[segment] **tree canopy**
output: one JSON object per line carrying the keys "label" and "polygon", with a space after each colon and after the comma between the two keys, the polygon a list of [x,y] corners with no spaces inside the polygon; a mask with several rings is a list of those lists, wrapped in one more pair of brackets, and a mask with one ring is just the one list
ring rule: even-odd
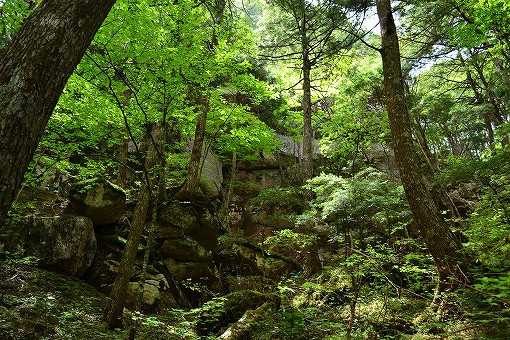
{"label": "tree canopy", "polygon": [[[505,338],[505,329],[486,330],[482,325],[497,321],[508,326],[510,209],[509,147],[510,143],[510,4],[503,0],[368,1],[308,0],[195,1],[115,0],[102,1],[0,0],[0,223],[2,238],[24,222],[36,207],[25,203],[27,193],[39,190],[66,198],[77,183],[91,179],[117,183],[128,195],[125,217],[114,227],[122,230],[124,253],[117,267],[106,318],[110,329],[120,326],[131,279],[142,283],[164,266],[168,288],[178,297],[182,288],[198,300],[216,297],[188,318],[201,318],[213,309],[218,320],[227,302],[220,295],[235,288],[226,279],[248,270],[260,270],[285,307],[280,316],[282,339],[320,322],[325,306],[344,306],[339,334],[348,339],[381,333],[378,317],[356,308],[381,292],[392,299],[418,298],[431,303],[411,318],[392,304],[396,317],[385,321],[394,327],[432,334],[436,325],[442,337],[455,333],[460,324],[472,322],[488,338]],[[178,256],[168,261],[162,254],[190,248],[198,254],[196,263],[214,262],[208,290],[215,274],[221,288],[209,295],[178,277],[181,271],[192,277],[193,265],[177,270]],[[224,339],[245,328],[241,321],[266,317],[273,300],[254,307],[254,314],[240,314],[232,328],[218,327],[215,332]],[[190,212],[198,222],[177,232],[169,224],[191,220],[176,210]],[[300,278],[283,275],[286,266],[303,270]],[[212,237],[204,229],[216,224]],[[241,269],[240,261],[255,261]],[[479,306],[482,300],[490,303],[490,307]],[[338,305],[328,305],[336,295]],[[193,328],[207,327],[195,321]]]}

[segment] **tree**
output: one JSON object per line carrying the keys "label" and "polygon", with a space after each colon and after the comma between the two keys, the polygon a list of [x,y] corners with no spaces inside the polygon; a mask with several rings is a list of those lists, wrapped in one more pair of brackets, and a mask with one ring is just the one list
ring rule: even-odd
{"label": "tree", "polygon": [[2,224],[21,186],[25,172],[61,93],[68,79],[79,62],[97,31],[109,12],[116,0],[95,1],[91,0],[78,0],[70,2],[64,2],[56,0],[47,0],[40,4],[25,21],[12,40],[8,42],[0,52],[0,193],[0,225]]}
{"label": "tree", "polygon": [[434,259],[439,274],[442,279],[452,276],[458,279],[464,279],[462,269],[466,268],[467,263],[465,257],[458,252],[462,246],[459,239],[455,236],[446,223],[435,205],[428,184],[420,170],[419,159],[414,149],[412,134],[411,123],[404,92],[404,82],[400,59],[400,50],[396,26],[393,17],[390,0],[377,0],[376,4],[381,30],[381,50],[388,115],[396,161],[409,205],[414,217],[414,221],[430,252]]}
{"label": "tree", "polygon": [[301,73],[299,83],[301,83],[302,93],[301,106],[303,121],[303,160],[302,164],[303,182],[313,177],[313,145],[312,114],[313,110],[312,103],[312,89],[313,85],[312,73],[313,69],[352,44],[354,39],[350,36],[341,36],[339,26],[348,25],[347,17],[341,7],[332,2],[326,1],[320,1],[313,3],[302,0],[277,0],[273,2],[282,11],[276,16],[274,21],[265,25],[276,25],[279,29],[271,39],[277,42],[263,42],[263,47],[267,52],[262,57],[267,59],[294,63]]}

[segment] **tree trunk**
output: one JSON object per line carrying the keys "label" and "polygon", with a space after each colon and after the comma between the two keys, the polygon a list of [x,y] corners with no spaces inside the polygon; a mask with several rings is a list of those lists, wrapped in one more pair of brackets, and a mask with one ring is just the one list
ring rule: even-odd
{"label": "tree trunk", "polygon": [[[133,270],[139,245],[145,228],[148,211],[151,201],[152,196],[150,188],[151,183],[146,182],[151,180],[146,175],[146,180],[142,183],[133,215],[132,221],[124,251],[119,267],[116,279],[112,288],[110,296],[110,300],[105,313],[105,319],[111,329],[121,326],[121,321],[122,313],[126,299],[128,286]],[[156,149],[156,145],[150,142],[151,138],[148,138],[149,147],[147,153],[147,157],[144,165],[146,174],[156,163],[158,156]],[[158,136],[158,142],[162,138]]]}
{"label": "tree trunk", "polygon": [[[304,17],[302,21],[301,43],[302,51],[302,61],[303,83],[303,97],[302,101],[303,119],[303,162],[302,166],[303,172],[303,183],[312,178],[313,176],[313,159],[312,136],[312,119],[311,96],[311,80],[310,75],[312,66],[310,62],[308,40],[306,28],[306,18]],[[312,197],[306,197],[309,199]]]}
{"label": "tree trunk", "polygon": [[121,326],[121,319],[124,306],[127,296],[127,289],[131,278],[138,249],[145,227],[145,222],[150,202],[150,191],[147,184],[142,184],[133,214],[133,218],[125,248],[118,270],[117,276],[111,291],[110,298],[105,315],[105,319],[108,324],[110,329],[116,328]]}
{"label": "tree trunk", "polygon": [[196,126],[195,135],[188,169],[184,185],[180,190],[176,197],[189,200],[192,198],[200,182],[202,153],[205,137],[207,116],[209,109],[209,100],[200,94],[200,98],[198,101],[200,112]]}
{"label": "tree trunk", "polygon": [[467,264],[465,258],[458,251],[462,248],[459,240],[452,232],[442,217],[434,203],[433,198],[425,183],[419,166],[420,162],[413,146],[411,122],[404,95],[403,78],[401,69],[399,45],[396,28],[393,18],[390,0],[377,0],[376,5],[381,28],[383,72],[387,104],[387,108],[396,160],[400,175],[415,223],[435,262],[439,274],[442,279],[452,275],[459,279],[463,279],[462,270]]}
{"label": "tree trunk", "polygon": [[47,0],[42,2],[24,22],[21,28],[14,37],[0,52],[0,225],[2,225],[7,213],[21,186],[25,172],[31,160],[48,121],[63,89],[68,79],[79,62],[97,31],[109,12],[116,0],[75,0],[71,1]]}
{"label": "tree trunk", "polygon": [[127,168],[129,152],[129,138],[121,138],[122,143],[119,147],[118,155],[119,161],[119,168],[117,178],[117,184],[125,190],[128,186],[128,168]]}

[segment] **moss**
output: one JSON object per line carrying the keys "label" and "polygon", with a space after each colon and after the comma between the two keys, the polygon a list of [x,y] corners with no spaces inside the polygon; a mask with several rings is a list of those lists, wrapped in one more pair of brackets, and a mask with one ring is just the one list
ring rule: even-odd
{"label": "moss", "polygon": [[119,186],[101,177],[89,179],[74,183],[71,188],[70,194],[80,193],[84,193],[90,189],[103,184],[106,184],[119,194],[119,195],[126,196],[127,194],[125,190]]}
{"label": "moss", "polygon": [[271,303],[276,310],[280,307],[281,300],[278,295],[270,293],[262,293],[251,290],[245,290],[232,293],[220,298],[214,299],[206,303],[203,307],[198,310],[199,318],[197,325],[197,329],[203,334],[211,334],[216,333],[225,328],[230,324],[240,319],[247,310],[254,310],[266,303]]}

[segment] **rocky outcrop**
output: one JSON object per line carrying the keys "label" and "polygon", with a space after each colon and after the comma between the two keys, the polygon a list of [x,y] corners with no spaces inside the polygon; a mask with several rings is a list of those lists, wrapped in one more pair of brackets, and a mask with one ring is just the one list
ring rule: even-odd
{"label": "rocky outcrop", "polygon": [[160,226],[158,228],[159,232],[173,230],[176,234],[180,232],[185,235],[191,238],[203,247],[209,250],[214,250],[217,246],[217,240],[220,232],[219,228],[219,224],[211,213],[205,208],[194,206],[191,203],[174,201],[168,204],[159,211],[158,218]]}
{"label": "rocky outcrop", "polygon": [[69,195],[70,206],[79,214],[86,216],[91,219],[95,226],[102,226],[118,222],[123,215],[126,207],[126,194],[121,188],[108,181],[101,179],[94,179],[75,183],[71,188]]}
{"label": "rocky outcrop", "polygon": [[240,262],[245,262],[251,267],[256,269],[260,274],[266,277],[277,280],[286,275],[288,275],[294,272],[298,272],[302,270],[301,266],[298,263],[291,259],[276,253],[269,253],[258,247],[249,243],[236,243],[231,247],[237,255]]}
{"label": "rocky outcrop", "polygon": [[205,279],[201,281],[208,281],[216,278],[214,266],[213,262],[202,262],[180,261],[169,258],[162,260],[162,261],[168,270],[177,281],[180,282],[189,279],[194,280]]}
{"label": "rocky outcrop", "polygon": [[81,277],[90,266],[96,254],[97,246],[95,235],[92,222],[88,217],[69,215],[63,215],[61,216],[48,217],[34,216],[25,218],[16,225],[16,232],[12,236],[8,243],[12,251],[16,252],[22,256],[32,256],[36,258],[40,266],[77,277]]}
{"label": "rocky outcrop", "polygon": [[141,290],[141,286],[140,282],[130,282],[128,285],[128,291],[126,303],[126,307],[133,310],[137,304],[137,299],[141,298],[141,309],[147,312],[155,310],[161,303],[164,303],[165,307],[177,308],[178,306],[172,295],[168,290],[169,286],[168,282],[163,274],[159,274],[153,275],[149,274],[143,286],[143,293],[140,297]]}
{"label": "rocky outcrop", "polygon": [[211,152],[209,150],[203,160],[203,164],[202,168],[200,188],[205,195],[213,197],[220,197],[223,181],[222,162]]}
{"label": "rocky outcrop", "polygon": [[213,255],[211,251],[206,249],[197,243],[196,241],[189,237],[186,236],[178,239],[166,239],[163,243],[159,250],[160,253],[163,258],[171,258],[178,261],[207,262],[213,260]]}

